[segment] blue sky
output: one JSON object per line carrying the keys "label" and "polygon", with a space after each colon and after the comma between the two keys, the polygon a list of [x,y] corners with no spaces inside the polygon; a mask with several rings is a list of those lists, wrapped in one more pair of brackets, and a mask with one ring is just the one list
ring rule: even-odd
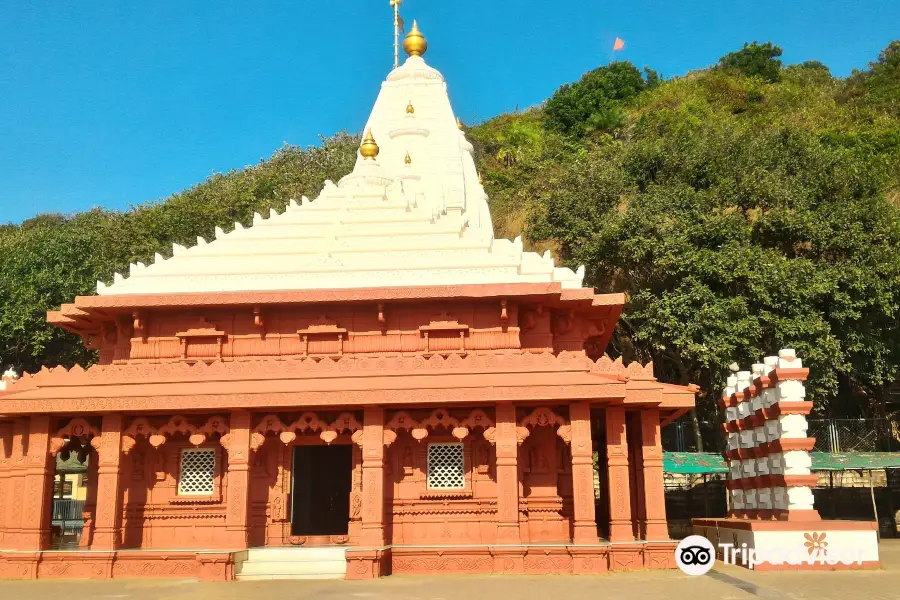
{"label": "blue sky", "polygon": [[[285,142],[302,145],[316,144],[319,134],[360,130],[392,61],[391,12],[388,0],[292,1],[173,0],[131,1],[0,0],[0,222],[19,222],[41,212],[74,212],[97,206],[119,208],[164,197],[200,181],[212,173],[255,163]],[[445,74],[456,111],[467,123],[543,101],[560,85],[609,60],[616,35],[628,44],[615,58],[653,67],[668,78],[708,65],[746,41],[772,41],[783,47],[785,63],[821,60],[838,76],[866,66],[893,39],[900,38],[900,3],[893,0],[633,0],[616,2],[593,0],[404,0],[403,12],[408,24],[416,17],[431,46],[425,59]]]}

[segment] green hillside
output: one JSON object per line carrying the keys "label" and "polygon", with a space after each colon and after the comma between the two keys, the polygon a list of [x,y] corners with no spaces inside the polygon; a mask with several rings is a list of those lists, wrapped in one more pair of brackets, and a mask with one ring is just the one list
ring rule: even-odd
{"label": "green hillside", "polygon": [[[870,66],[844,79],[834,78],[821,63],[782,66],[777,46],[753,44],[722,58],[716,66],[664,82],[651,68],[640,71],[629,63],[612,63],[560,88],[543,106],[495,118],[467,129],[490,197],[497,236],[522,235],[530,249],[551,248],[568,266],[586,265],[589,283],[602,291],[627,292],[628,302],[609,353],[655,363],[661,380],[702,385],[700,413],[709,413],[732,360],[745,364],[780,347],[793,346],[814,371],[810,389],[821,411],[838,417],[891,411],[887,394],[900,369],[900,44],[894,41]],[[19,225],[0,226],[0,364],[32,370],[42,365],[86,363],[93,358],[74,337],[44,325],[44,313],[79,294],[92,294],[96,282],[160,252],[167,255],[173,242],[192,246],[197,235],[210,238],[216,225],[229,230],[236,220],[248,225],[255,211],[281,210],[290,197],[315,196],[325,178],[336,180],[351,170],[359,138],[340,134],[313,148],[284,147],[256,166],[215,176],[171,198],[123,212],[96,210],[71,216],[43,215]]]}

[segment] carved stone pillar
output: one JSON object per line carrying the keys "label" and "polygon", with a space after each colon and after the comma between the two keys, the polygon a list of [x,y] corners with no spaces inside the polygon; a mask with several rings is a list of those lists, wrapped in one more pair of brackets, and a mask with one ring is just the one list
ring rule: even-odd
{"label": "carved stone pillar", "polygon": [[5,548],[9,548],[10,541],[7,534],[7,516],[9,512],[9,506],[7,496],[7,482],[9,479],[11,464],[13,426],[11,422],[0,422],[0,549]]}
{"label": "carved stone pillar", "polygon": [[634,541],[634,537],[632,531],[629,480],[629,467],[625,417],[624,407],[609,406],[606,410],[606,427],[610,524],[610,542]]}
{"label": "carved stone pillar", "polygon": [[360,540],[360,545],[378,548],[385,546],[384,517],[384,459],[385,455],[384,412],[381,407],[365,407],[364,412],[362,439],[362,461],[363,483],[362,518]]}
{"label": "carved stone pillar", "polygon": [[49,547],[51,518],[50,511],[53,477],[55,471],[49,445],[51,435],[50,426],[50,417],[46,415],[35,415],[30,418],[28,430],[28,442],[24,483],[24,493],[19,499],[22,504],[22,523],[18,546],[19,550],[36,551],[43,550]]}
{"label": "carved stone pillar", "polygon": [[[82,516],[84,523],[82,530],[82,535],[79,543],[79,547],[85,549],[89,549],[93,542],[93,538],[97,503],[97,499],[98,485],[89,485],[87,489],[85,501],[82,512]],[[99,482],[99,467],[97,458],[93,458],[88,461],[87,473],[86,474],[89,482]]]}
{"label": "carved stone pillar", "polygon": [[519,507],[518,442],[515,406],[511,403],[499,403],[496,408],[496,429],[495,436],[498,516],[497,544],[520,544]]}
{"label": "carved stone pillar", "polygon": [[659,413],[657,409],[645,409],[640,412],[641,432],[643,490],[644,510],[645,520],[641,527],[647,541],[669,540],[665,507],[663,464],[663,457],[661,443]]}
{"label": "carved stone pillar", "polygon": [[227,451],[228,461],[227,465],[226,536],[228,547],[236,549],[248,548],[249,520],[248,498],[249,487],[251,416],[248,411],[236,410],[231,413],[229,433],[223,436],[221,442]]}
{"label": "carved stone pillar", "polygon": [[570,404],[571,445],[574,520],[573,542],[577,544],[596,544],[598,540],[596,528],[593,476],[593,456],[590,413],[591,407],[589,402],[577,402]]}
{"label": "carved stone pillar", "polygon": [[28,419],[17,419],[13,423],[5,493],[4,505],[8,508],[4,513],[0,513],[0,518],[5,523],[6,529],[4,546],[8,549],[18,549],[22,529],[23,493],[27,459],[25,455],[25,450],[28,434]]}
{"label": "carved stone pillar", "polygon": [[122,414],[109,414],[103,416],[101,433],[98,444],[96,437],[92,442],[97,451],[97,481],[96,504],[93,536],[91,540],[91,550],[99,550],[112,551],[118,549],[120,542],[122,514],[122,497],[120,483],[123,419]]}

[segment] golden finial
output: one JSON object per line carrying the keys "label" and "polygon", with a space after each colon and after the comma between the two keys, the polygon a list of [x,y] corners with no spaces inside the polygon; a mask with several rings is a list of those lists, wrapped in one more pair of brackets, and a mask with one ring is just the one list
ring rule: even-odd
{"label": "golden finial", "polygon": [[484,182],[483,177],[479,172],[478,179],[478,183],[482,185],[483,185]]}
{"label": "golden finial", "polygon": [[456,119],[456,123],[459,130],[463,132],[464,128],[463,124],[459,118],[458,116]]}
{"label": "golden finial", "polygon": [[375,160],[375,159],[379,153],[379,148],[372,135],[371,131],[369,129],[360,147],[359,151],[365,160]]}
{"label": "golden finial", "polygon": [[410,100],[406,108],[406,113],[410,115],[414,114],[415,110],[411,102]]}
{"label": "golden finial", "polygon": [[408,150],[404,159],[404,163],[407,165],[409,165],[413,162],[412,161],[411,157]]}
{"label": "golden finial", "polygon": [[425,54],[427,50],[427,42],[417,26],[415,19],[409,32],[406,36],[403,42],[403,48],[408,56],[421,56]]}

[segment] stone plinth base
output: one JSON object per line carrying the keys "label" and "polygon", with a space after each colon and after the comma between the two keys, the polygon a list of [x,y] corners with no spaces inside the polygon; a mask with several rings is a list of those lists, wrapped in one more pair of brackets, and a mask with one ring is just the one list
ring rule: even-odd
{"label": "stone plinth base", "polygon": [[391,573],[392,557],[392,550],[388,547],[378,549],[348,549],[345,555],[347,563],[347,568],[345,576],[346,580],[374,579]]}
{"label": "stone plinth base", "polygon": [[723,519],[693,519],[692,524],[692,534],[706,537],[716,549],[718,558],[728,563],[758,570],[826,570],[871,569],[880,567],[876,526],[875,522],[851,521],[787,521],[727,518]]}
{"label": "stone plinth base", "polygon": [[[576,545],[571,544],[497,545],[448,547],[426,546],[396,546],[392,548],[391,570],[393,574],[484,573],[509,574],[598,574],[610,571],[649,568],[675,568],[674,551],[677,542],[647,542],[638,541],[631,543],[607,543]],[[348,561],[348,575],[351,566]]]}
{"label": "stone plinth base", "polygon": [[0,578],[31,579],[49,579],[54,578],[77,579],[141,578],[196,578],[202,581],[223,581],[233,579],[233,555],[228,551],[207,552],[185,551],[126,551],[54,551],[32,552],[0,551]]}

